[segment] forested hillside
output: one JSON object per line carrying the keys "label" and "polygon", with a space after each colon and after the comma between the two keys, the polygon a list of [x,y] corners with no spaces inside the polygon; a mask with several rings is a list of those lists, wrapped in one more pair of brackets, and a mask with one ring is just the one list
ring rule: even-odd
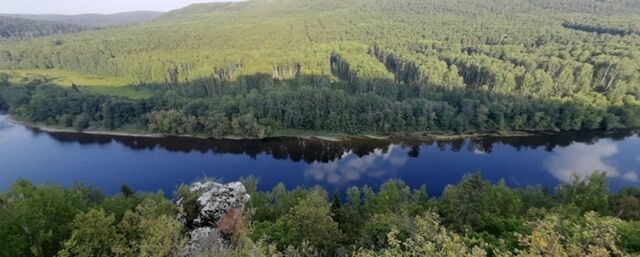
{"label": "forested hillside", "polygon": [[17,38],[29,38],[52,35],[77,32],[85,30],[87,29],[80,26],[63,23],[39,21],[19,18],[5,17],[0,16],[0,39]]}
{"label": "forested hillside", "polygon": [[58,22],[86,27],[99,28],[120,26],[136,24],[150,21],[162,15],[162,12],[144,11],[136,11],[134,12],[127,12],[111,14],[90,14],[68,15],[44,14],[39,15],[29,14],[0,14],[2,16],[20,18],[43,21]]}
{"label": "forested hillside", "polygon": [[[631,0],[615,1],[585,0],[345,0],[256,0],[245,2],[201,4],[170,12],[149,23],[135,26],[0,44],[0,69],[65,69],[86,73],[125,78],[133,83],[156,88],[156,96],[145,100],[114,99],[103,96],[84,96],[82,90],[54,92],[36,87],[15,89],[4,94],[6,105],[29,120],[54,124],[71,124],[82,113],[83,128],[118,129],[124,126],[171,134],[236,135],[266,136],[271,132],[291,129],[339,132],[354,134],[433,131],[446,132],[603,129],[640,126],[640,34],[640,2]],[[42,107],[31,97],[11,100],[16,95],[61,94],[61,103],[71,97],[80,102],[95,98],[91,103],[103,107],[88,110],[64,105],[48,110],[46,115],[34,115]],[[113,124],[104,112],[107,102],[126,102],[137,111],[115,115],[123,118]]]}
{"label": "forested hillside", "polygon": [[[67,15],[39,15],[17,14],[0,14],[0,38],[22,39],[70,33],[93,29],[136,24],[152,20],[162,15],[164,13],[156,12],[149,12],[141,11],[139,12],[132,12],[112,14],[107,15],[97,14]],[[58,45],[62,41],[56,41]]]}

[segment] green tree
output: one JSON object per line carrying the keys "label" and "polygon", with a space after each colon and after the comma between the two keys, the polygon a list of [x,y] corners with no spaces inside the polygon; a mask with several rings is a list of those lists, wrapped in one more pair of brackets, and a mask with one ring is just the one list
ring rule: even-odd
{"label": "green tree", "polygon": [[516,254],[508,253],[503,256],[516,256],[520,257],[539,256],[565,256],[569,257],[590,256],[625,256],[616,245],[616,241],[617,235],[615,225],[618,221],[614,219],[603,218],[592,212],[586,214],[583,218],[574,223],[561,219],[557,216],[553,215],[530,224],[531,234],[524,236],[522,241],[525,246],[523,250],[516,250]]}
{"label": "green tree", "polygon": [[472,228],[479,228],[482,224],[482,216],[484,215],[486,199],[484,193],[490,185],[488,182],[482,179],[479,173],[474,173],[465,175],[460,183],[455,186],[447,186],[444,190],[441,205],[441,213],[447,223],[450,224],[459,231],[463,231],[468,225]]}
{"label": "green tree", "polygon": [[72,229],[69,225],[77,214],[96,204],[89,199],[96,199],[85,194],[89,191],[72,189],[66,190],[59,186],[46,185],[42,186],[35,186],[25,180],[19,180],[12,185],[6,193],[0,195],[0,250],[0,256],[29,256],[38,257],[55,256],[61,248],[62,242],[71,236]]}
{"label": "green tree", "polygon": [[468,239],[460,236],[450,231],[442,225],[440,219],[436,214],[431,213],[427,213],[416,218],[416,222],[414,231],[410,237],[405,239],[398,238],[398,231],[394,229],[387,234],[387,239],[389,247],[379,251],[363,250],[358,251],[354,256],[361,257],[386,256],[423,256],[446,257],[452,256],[479,257],[487,256],[486,251],[477,246],[471,246],[466,243]]}
{"label": "green tree", "polygon": [[182,232],[182,224],[175,219],[175,206],[169,202],[160,195],[160,197],[147,197],[133,210],[128,210],[124,215],[117,227],[118,231],[118,235],[112,248],[116,256],[130,257],[139,256],[175,256],[185,243],[185,238]]}
{"label": "green tree", "polygon": [[112,247],[116,238],[116,229],[114,225],[115,219],[113,215],[107,215],[104,210],[97,210],[93,209],[85,213],[81,213],[76,216],[71,224],[73,231],[70,239],[64,243],[64,248],[59,252],[57,256],[62,257],[108,257],[113,256]]}
{"label": "green tree", "polygon": [[140,226],[144,228],[141,241],[140,242],[140,257],[170,257],[177,256],[184,246],[186,242],[186,239],[182,231],[183,225],[173,217],[162,215],[154,219],[144,219],[140,222]]}
{"label": "green tree", "polygon": [[125,197],[132,197],[136,194],[135,193],[130,187],[125,184],[122,184],[120,188],[120,190],[121,194]]}
{"label": "green tree", "polygon": [[583,213],[591,211],[595,211],[602,214],[606,214],[609,206],[608,198],[608,184],[605,172],[595,172],[587,177],[582,178],[574,175],[571,183],[559,185],[556,189],[556,196],[561,203],[575,205]]}
{"label": "green tree", "polygon": [[82,113],[75,118],[73,122],[73,126],[76,131],[81,131],[89,127],[91,120],[91,119],[87,114],[83,113]]}
{"label": "green tree", "polygon": [[626,220],[640,220],[640,189],[634,188],[629,188],[631,189],[626,189],[614,195],[611,200],[613,214],[617,217]]}
{"label": "green tree", "polygon": [[307,242],[312,246],[325,249],[332,246],[341,235],[338,225],[334,220],[331,211],[331,205],[327,200],[326,192],[319,190],[313,190],[288,212],[277,220],[273,226],[273,236],[281,246],[301,246],[303,242]]}

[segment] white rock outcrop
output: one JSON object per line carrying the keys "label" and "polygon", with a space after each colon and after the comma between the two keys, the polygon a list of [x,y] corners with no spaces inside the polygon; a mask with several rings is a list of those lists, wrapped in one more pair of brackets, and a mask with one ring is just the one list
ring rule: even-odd
{"label": "white rock outcrop", "polygon": [[[196,194],[197,199],[179,199],[177,203],[180,212],[178,217],[189,230],[188,234],[189,241],[183,252],[182,256],[186,257],[191,256],[195,256],[203,252],[223,248],[228,245],[228,241],[217,227],[217,223],[231,210],[237,209],[243,210],[245,205],[250,199],[243,184],[239,182],[235,182],[224,184],[208,181],[203,182],[195,182],[189,188],[189,192]],[[195,201],[195,204],[187,201]],[[191,213],[187,213],[188,211],[197,213]]]}

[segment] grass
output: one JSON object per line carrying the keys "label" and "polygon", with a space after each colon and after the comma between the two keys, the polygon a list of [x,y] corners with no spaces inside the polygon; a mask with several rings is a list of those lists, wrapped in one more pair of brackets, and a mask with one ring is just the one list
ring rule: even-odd
{"label": "grass", "polygon": [[92,86],[105,87],[121,87],[129,85],[133,83],[133,79],[97,75],[81,73],[74,71],[55,69],[32,69],[28,70],[0,70],[0,72],[8,74],[10,76],[11,82],[19,84],[26,79],[46,78],[48,81],[61,86],[70,86],[74,84],[81,86],[87,86],[94,87]]}
{"label": "grass", "polygon": [[28,70],[0,70],[0,72],[8,75],[12,84],[20,85],[30,81],[39,80],[66,87],[75,85],[82,89],[99,94],[104,94],[134,98],[145,98],[150,96],[152,92],[146,89],[142,89],[132,86],[134,82],[132,79],[120,77],[105,76],[58,69],[30,69]]}

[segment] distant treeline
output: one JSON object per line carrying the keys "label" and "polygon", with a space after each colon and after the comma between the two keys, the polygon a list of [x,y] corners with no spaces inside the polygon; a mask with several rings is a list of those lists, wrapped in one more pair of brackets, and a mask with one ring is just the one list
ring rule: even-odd
{"label": "distant treeline", "polygon": [[2,16],[26,19],[31,20],[49,22],[54,22],[73,25],[90,28],[104,28],[137,24],[153,20],[165,14],[161,12],[147,11],[135,11],[131,12],[127,12],[108,14],[84,14],[70,15],[48,14],[0,14]]}
{"label": "distant treeline", "polygon": [[68,33],[78,32],[88,29],[81,26],[68,24],[64,23],[32,20],[20,18],[6,17],[0,16],[0,38],[29,38],[45,36]]}

